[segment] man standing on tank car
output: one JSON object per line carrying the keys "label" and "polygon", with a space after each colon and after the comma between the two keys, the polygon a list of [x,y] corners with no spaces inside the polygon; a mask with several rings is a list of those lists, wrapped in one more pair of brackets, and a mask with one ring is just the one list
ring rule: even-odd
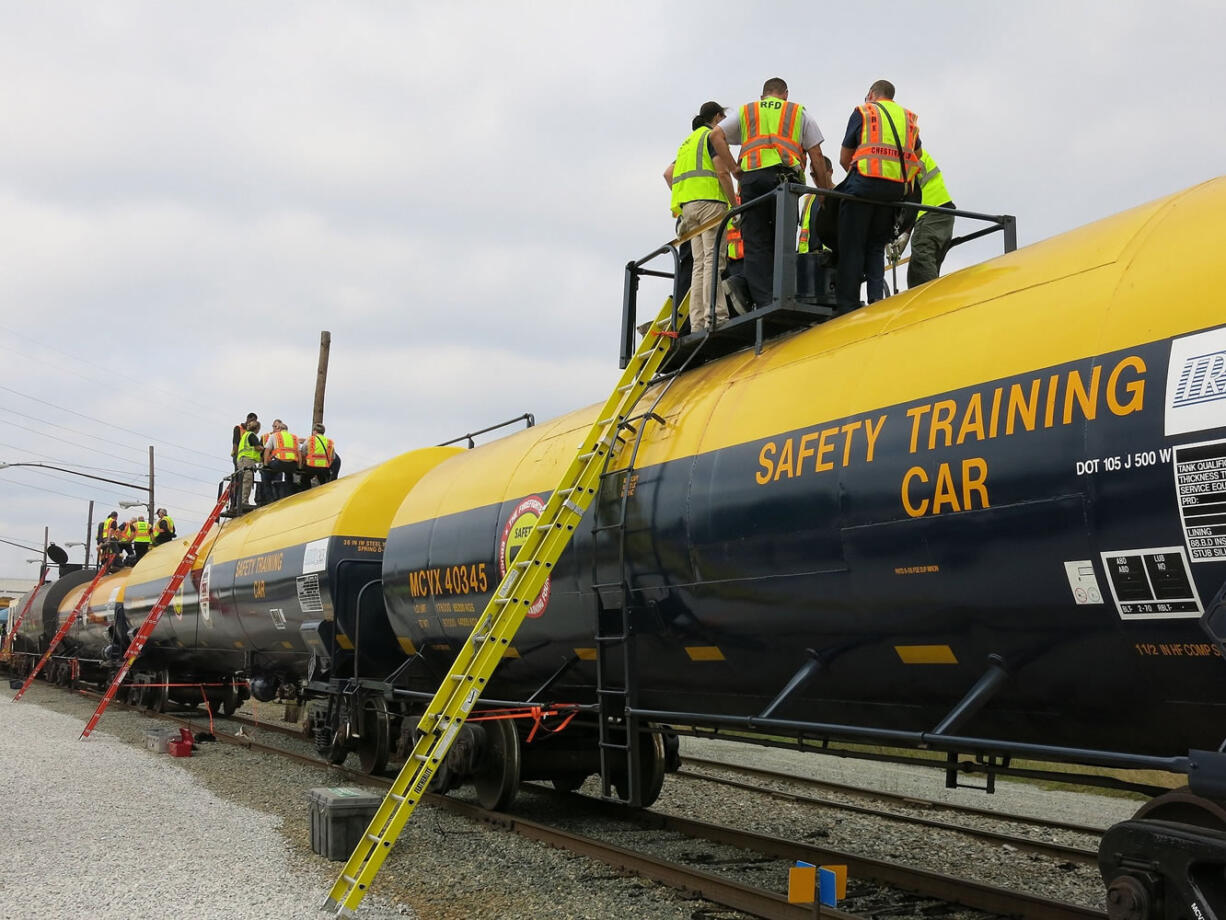
{"label": "man standing on tank car", "polygon": [[[731,159],[729,144],[740,144],[738,164],[741,199],[746,202],[773,191],[779,184],[801,181],[807,153],[812,177],[818,188],[829,189],[832,183],[822,155],[821,144],[824,139],[820,128],[802,105],[788,101],[788,87],[782,78],[771,78],[764,83],[760,100],[742,106],[711,131],[711,140],[716,152]],[[742,214],[741,228],[745,248],[744,273],[755,307],[767,306],[773,301],[773,269],[776,232],[776,203],[771,200]],[[789,206],[793,225],[782,229],[787,235],[795,231],[796,201],[792,199]]]}
{"label": "man standing on tank car", "polygon": [[331,468],[335,455],[335,445],[333,440],[325,436],[325,427],[323,423],[316,423],[313,427],[311,436],[301,441],[299,448],[300,481],[303,489],[311,488],[313,484],[324,484],[331,480]]}
{"label": "man standing on tank car", "polygon": [[262,425],[258,419],[252,419],[247,424],[236,451],[236,475],[234,481],[234,496],[233,505],[235,509],[248,510],[252,509],[251,496],[254,485],[254,471],[260,462],[263,450],[258,434]]}
{"label": "man standing on tank car", "polygon": [[837,297],[839,310],[846,311],[860,307],[859,292],[862,277],[867,279],[867,302],[872,303],[884,297],[884,249],[893,237],[895,208],[871,203],[876,202],[892,203],[901,201],[919,169],[920,140],[916,115],[894,102],[895,87],[887,80],[878,80],[871,85],[864,101],[850,116],[842,143],[839,163],[850,174],[840,187],[843,191],[871,201],[842,200],[839,209],[838,236]]}
{"label": "man standing on tank car", "polygon": [[157,519],[153,526],[155,535],[153,541],[155,546],[174,540],[176,536],[175,528],[173,519],[169,516],[165,508],[159,508],[156,513]]}
{"label": "man standing on tank car", "polygon": [[268,435],[264,445],[263,460],[266,476],[270,477],[269,489],[270,493],[269,500],[274,501],[287,496],[294,491],[294,477],[298,469],[299,445],[298,438],[288,431],[287,427],[281,419],[274,419],[272,432]]}
{"label": "man standing on tank car", "polygon": [[238,470],[237,455],[240,441],[243,435],[248,429],[249,424],[253,421],[258,421],[257,415],[254,411],[247,414],[246,421],[235,425],[233,431],[232,446],[232,450],[231,454],[235,470]]}
{"label": "man standing on tank car", "polygon": [[[725,108],[710,100],[702,105],[698,114],[692,120],[692,131],[678,149],[675,159],[664,172],[671,189],[671,205],[674,212],[680,210],[679,236],[687,235],[725,213],[736,194],[731,176],[732,162],[729,154],[716,154],[710,140],[712,128],[725,118]],[[715,242],[719,229],[718,224],[690,238],[692,254],[690,321],[692,332],[705,332],[711,321],[710,309],[712,288],[717,291],[714,322],[718,324],[728,321],[728,309],[719,284],[721,272],[727,260],[721,251],[716,259]]]}

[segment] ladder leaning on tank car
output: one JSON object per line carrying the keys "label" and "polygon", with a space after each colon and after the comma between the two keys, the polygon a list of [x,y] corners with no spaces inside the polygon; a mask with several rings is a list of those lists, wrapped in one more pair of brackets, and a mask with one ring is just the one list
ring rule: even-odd
{"label": "ladder leaning on tank car", "polygon": [[123,663],[116,673],[91,717],[80,735],[80,739],[87,739],[94,729],[143,650],[150,636],[196,562],[199,550],[228,503],[232,484],[227,484],[219,496],[216,504],[189,546],[173,574],[126,650]]}
{"label": "ladder leaning on tank car", "polygon": [[[753,345],[759,354],[765,340],[796,329],[821,323],[840,314],[834,295],[834,271],[825,252],[796,253],[796,228],[798,224],[798,201],[801,196],[817,193],[826,198],[868,203],[874,206],[916,211],[933,210],[931,206],[905,201],[884,203],[833,190],[821,190],[795,183],[783,183],[772,191],[733,208],[687,235],[660,246],[645,256],[626,265],[620,343],[620,366],[624,368],[634,350],[638,291],[642,277],[673,279],[674,304],[681,289],[678,246],[699,232],[717,227],[718,231],[712,253],[711,277],[719,280],[716,259],[726,246],[727,222],[747,210],[772,204],[776,211],[772,302],[735,316],[718,326],[714,324],[716,297],[723,284],[712,284],[710,301],[694,309],[706,309],[711,319],[708,332],[685,335],[664,370],[674,370],[702,345],[703,354],[698,363]],[[1012,215],[993,215],[953,208],[942,208],[942,213],[990,224],[951,241],[948,249],[996,232],[1002,232],[1004,253],[1017,249],[1016,218]],[[672,256],[672,272],[648,267],[658,256]]]}
{"label": "ladder leaning on tank car", "polygon": [[586,513],[607,470],[607,458],[625,443],[621,435],[623,426],[675,344],[677,324],[685,318],[689,301],[677,307],[669,299],[651,327],[554,490],[530,535],[492,595],[469,636],[418,723],[419,736],[413,750],[328,895],[324,908],[342,916],[352,916],[443,761],[510,643]]}
{"label": "ladder leaning on tank car", "polygon": [[14,697],[13,702],[20,701],[71,629],[83,611],[87,608],[92,595],[103,578],[108,574],[115,559],[115,555],[108,555],[100,561],[96,574],[71,612],[52,639],[44,653],[31,671]]}

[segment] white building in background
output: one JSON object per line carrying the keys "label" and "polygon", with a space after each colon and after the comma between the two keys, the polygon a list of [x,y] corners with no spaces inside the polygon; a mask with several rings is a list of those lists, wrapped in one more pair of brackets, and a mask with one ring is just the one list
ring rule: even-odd
{"label": "white building in background", "polygon": [[37,578],[0,578],[0,614],[6,609],[13,599],[22,595],[34,588],[37,584]]}

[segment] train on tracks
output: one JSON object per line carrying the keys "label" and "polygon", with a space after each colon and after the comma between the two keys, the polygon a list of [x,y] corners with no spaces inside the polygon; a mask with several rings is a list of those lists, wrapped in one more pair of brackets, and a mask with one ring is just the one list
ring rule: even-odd
{"label": "train on tracks", "polygon": [[[466,726],[435,786],[474,782],[483,803],[505,807],[522,779],[544,779],[569,789],[600,773],[606,794],[650,806],[666,777],[677,730],[704,729],[765,738],[864,742],[942,751],[1002,772],[1017,758],[1187,773],[1191,787],[1155,799],[1105,837],[1101,862],[1113,918],[1220,916],[1226,908],[1226,757],[1218,752],[1226,735],[1226,313],[1216,280],[1188,260],[1226,214],[1226,179],[1218,179],[943,277],[870,306],[678,367],[654,384],[596,499],[491,680],[479,721]],[[323,756],[377,770],[410,751],[419,715],[526,537],[597,410],[588,407],[475,448],[429,447],[225,522],[212,535],[136,668],[128,697],[158,706],[202,700],[230,712],[247,696],[308,700],[310,729]],[[153,549],[138,565],[105,578],[51,670],[60,681],[104,676],[169,579],[185,548],[184,540]],[[73,606],[89,577],[83,572],[40,588],[14,651],[19,672]]]}

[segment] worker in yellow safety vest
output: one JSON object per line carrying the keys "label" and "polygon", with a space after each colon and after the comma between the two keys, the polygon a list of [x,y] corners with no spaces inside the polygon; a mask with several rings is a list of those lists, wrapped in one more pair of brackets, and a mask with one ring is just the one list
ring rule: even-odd
{"label": "worker in yellow safety vest", "polygon": [[165,508],[159,508],[156,513],[158,517],[153,526],[154,530],[154,545],[159,545],[174,540],[176,536],[174,521],[168,514]]}
{"label": "worker in yellow safety vest", "polygon": [[148,551],[152,545],[153,533],[152,527],[146,520],[144,516],[140,516],[132,523],[132,540],[136,561],[140,560]]}
{"label": "worker in yellow safety vest", "polygon": [[264,481],[268,487],[267,500],[272,501],[285,497],[295,491],[295,475],[298,469],[299,453],[298,439],[288,431],[287,427],[281,419],[274,419],[272,431],[265,440],[263,456],[264,471]]}
{"label": "worker in yellow safety vest", "polygon": [[96,538],[99,560],[105,554],[109,554],[115,551],[114,544],[118,541],[119,529],[117,522],[117,512],[113,511],[97,526]]}
{"label": "worker in yellow safety vest", "polygon": [[895,86],[887,80],[878,80],[871,85],[862,104],[855,109],[849,119],[842,143],[839,163],[850,173],[840,189],[867,201],[844,200],[840,203],[838,229],[837,299],[841,312],[859,307],[860,280],[867,279],[867,302],[872,303],[884,297],[884,248],[894,236],[895,207],[888,206],[901,201],[919,169],[920,142],[917,116],[894,101]]}
{"label": "worker in yellow safety vest", "polygon": [[236,510],[247,510],[252,507],[251,496],[254,485],[254,471],[260,462],[263,452],[259,436],[261,424],[257,418],[248,422],[235,451],[236,472],[235,477],[235,488],[232,497],[232,508]]}
{"label": "worker in yellow safety vest", "polygon": [[[713,320],[717,325],[728,320],[727,305],[717,283],[725,263],[724,252],[714,252],[719,225],[709,227],[696,235],[691,235],[698,228],[710,223],[729,209],[736,192],[731,177],[732,162],[729,156],[716,154],[710,142],[711,129],[724,119],[726,109],[710,100],[701,106],[698,114],[691,120],[692,130],[678,149],[676,156],[664,173],[671,190],[671,208],[681,214],[678,236],[690,236],[692,255],[690,321],[692,332],[705,332]],[[713,287],[716,291],[713,316],[711,308]]]}
{"label": "worker in yellow safety vest", "polygon": [[[731,159],[729,144],[740,144],[738,163],[740,192],[742,200],[749,201],[772,192],[780,183],[800,181],[808,157],[812,177],[819,188],[830,188],[832,183],[821,153],[822,133],[816,122],[801,104],[788,101],[788,85],[781,78],[771,78],[764,83],[760,100],[742,106],[712,130],[711,139],[716,152]],[[773,302],[773,276],[776,204],[773,199],[742,213],[741,229],[745,245],[744,273],[754,305],[764,308]],[[795,199],[790,199],[791,225],[795,225]]]}
{"label": "worker in yellow safety vest", "polygon": [[300,446],[300,481],[303,488],[309,488],[316,484],[326,484],[331,479],[331,469],[335,456],[335,445],[333,439],[325,437],[325,424],[315,423],[310,438],[302,439]]}

